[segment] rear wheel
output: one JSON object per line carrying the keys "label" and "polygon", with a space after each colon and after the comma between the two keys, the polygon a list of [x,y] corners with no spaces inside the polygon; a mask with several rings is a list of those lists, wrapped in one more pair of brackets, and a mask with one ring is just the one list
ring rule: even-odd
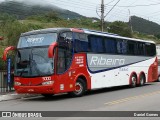
{"label": "rear wheel", "polygon": [[131,77],[131,84],[129,85],[133,88],[136,87],[137,83],[137,79],[136,75],[133,74]]}
{"label": "rear wheel", "polygon": [[78,80],[76,82],[75,87],[75,91],[69,93],[70,95],[74,97],[78,97],[83,96],[84,92],[85,94],[86,88],[86,84],[84,80],[80,78],[78,78]]}
{"label": "rear wheel", "polygon": [[160,76],[158,76],[158,80],[156,81],[160,82]]}
{"label": "rear wheel", "polygon": [[52,98],[54,94],[40,94],[43,96],[47,98]]}
{"label": "rear wheel", "polygon": [[140,81],[139,86],[143,86],[145,83],[145,78],[143,74],[141,74],[140,77]]}

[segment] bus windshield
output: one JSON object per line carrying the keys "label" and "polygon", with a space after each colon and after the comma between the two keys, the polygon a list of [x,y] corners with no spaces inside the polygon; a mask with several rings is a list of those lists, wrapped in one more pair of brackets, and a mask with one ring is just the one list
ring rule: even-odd
{"label": "bus windshield", "polygon": [[53,74],[54,70],[54,62],[53,58],[49,58],[48,55],[48,46],[57,40],[57,33],[46,33],[44,34],[38,34],[23,36],[20,37],[19,42],[17,48],[17,52],[15,62],[15,76],[26,77],[43,76],[45,76]]}
{"label": "bus windshield", "polygon": [[34,48],[29,48],[19,49],[17,52],[15,63],[15,76],[26,77],[40,76],[44,76],[53,74],[54,70],[54,65],[53,61],[54,62],[52,58],[48,58],[48,47],[32,47]]}
{"label": "bus windshield", "polygon": [[47,33],[45,34],[40,34],[32,35],[24,36],[20,37],[17,48],[34,47],[39,46],[44,46],[49,45],[55,41],[57,40],[57,33]]}

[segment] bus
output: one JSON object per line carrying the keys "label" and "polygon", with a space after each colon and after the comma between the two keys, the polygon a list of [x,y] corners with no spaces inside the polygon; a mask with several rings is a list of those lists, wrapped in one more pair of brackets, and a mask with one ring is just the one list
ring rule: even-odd
{"label": "bus", "polygon": [[73,96],[81,96],[87,91],[91,90],[111,87],[118,86],[130,85],[131,87],[142,86],[146,83],[156,81],[158,77],[158,60],[156,56],[156,44],[152,41],[148,41],[120,36],[116,34],[85,29],[73,28],[50,28],[46,29],[35,30],[21,34],[17,47],[11,46],[5,49],[3,56],[3,60],[6,60],[7,54],[10,50],[15,50],[16,52],[14,70],[14,87],[17,93],[41,94],[46,97],[49,97],[55,94],[64,93],[68,93]]}

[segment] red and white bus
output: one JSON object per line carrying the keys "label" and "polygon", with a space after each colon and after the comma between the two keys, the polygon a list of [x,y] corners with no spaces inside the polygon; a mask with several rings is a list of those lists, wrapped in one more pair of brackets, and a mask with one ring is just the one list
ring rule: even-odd
{"label": "red and white bus", "polygon": [[156,81],[158,76],[158,61],[156,55],[156,47],[154,42],[131,38],[123,37],[113,34],[102,32],[84,29],[68,28],[50,28],[48,29],[44,29],[32,31],[21,34],[18,44],[16,48],[12,46],[7,48],[4,52],[3,60],[6,60],[6,57],[9,50],[16,50],[15,64],[14,75],[14,87],[17,93],[41,94],[45,96],[52,96],[53,94],[64,93],[69,93],[75,96],[82,96],[86,90],[90,90],[103,88],[117,86],[129,85],[133,87],[140,86],[144,85],[146,83]]}

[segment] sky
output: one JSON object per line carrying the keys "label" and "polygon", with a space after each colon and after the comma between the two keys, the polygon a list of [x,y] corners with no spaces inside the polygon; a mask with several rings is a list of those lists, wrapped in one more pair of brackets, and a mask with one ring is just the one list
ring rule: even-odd
{"label": "sky", "polygon": [[[104,14],[106,15],[105,19],[106,21],[110,21],[112,22],[118,20],[128,22],[129,20],[129,16],[133,16],[134,15],[157,23],[160,24],[160,0],[104,0],[105,8],[105,12]],[[34,0],[34,3],[33,0],[14,0],[17,1],[27,1],[27,3],[41,4],[45,5],[47,4],[51,5],[55,5],[61,8],[66,9],[71,11],[76,12],[82,15],[89,17],[95,17],[99,18],[100,14],[100,5],[102,0]],[[117,5],[112,9],[112,8],[117,2]],[[0,0],[0,2],[4,1],[6,0]],[[111,12],[108,11],[110,11],[111,9]],[[129,13],[130,10],[130,15]],[[98,12],[98,16],[97,14]]]}

